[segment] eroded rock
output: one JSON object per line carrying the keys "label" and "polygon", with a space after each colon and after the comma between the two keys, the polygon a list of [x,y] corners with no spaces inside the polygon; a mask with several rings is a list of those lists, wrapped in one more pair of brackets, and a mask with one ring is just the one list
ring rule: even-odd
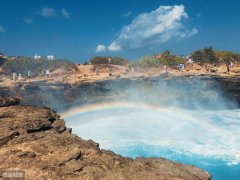
{"label": "eroded rock", "polygon": [[0,97],[0,107],[6,107],[10,106],[17,105],[20,103],[20,99],[16,98],[6,97]]}

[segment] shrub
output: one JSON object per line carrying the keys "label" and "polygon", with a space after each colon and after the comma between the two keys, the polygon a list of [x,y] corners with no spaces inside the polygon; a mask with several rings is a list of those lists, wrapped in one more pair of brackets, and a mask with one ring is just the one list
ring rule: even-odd
{"label": "shrub", "polygon": [[228,64],[232,61],[240,61],[240,54],[238,54],[228,51],[222,51],[216,50],[214,51],[212,47],[207,47],[196,51],[191,54],[191,59],[192,57],[194,61],[202,65],[206,63],[215,64],[223,63]]}
{"label": "shrub", "polygon": [[132,62],[128,65],[131,67],[146,69],[149,68],[157,68],[161,66],[166,65],[170,67],[175,67],[181,63],[185,63],[185,59],[181,57],[173,55],[170,51],[164,51],[161,55],[155,56],[146,56],[134,62]]}
{"label": "shrub", "polygon": [[238,54],[228,51],[215,51],[216,57],[218,58],[219,62],[223,63],[228,64],[233,61],[240,61],[240,54]]}
{"label": "shrub", "polygon": [[108,61],[109,57],[111,60],[111,64],[118,65],[127,65],[128,63],[129,62],[125,59],[121,57],[115,56],[117,57],[112,57],[100,56],[96,56],[94,57],[90,60],[91,64],[109,64],[109,59]]}
{"label": "shrub", "polygon": [[146,56],[144,57],[143,57],[136,61],[130,62],[129,65],[130,69],[132,67],[136,69],[142,69],[155,68],[160,66],[160,62],[159,60],[154,57],[156,56]]}
{"label": "shrub", "polygon": [[219,63],[219,61],[217,60],[219,60],[216,56],[214,51],[212,47],[207,47],[196,51],[191,54],[191,58],[197,63],[202,64],[209,63],[213,64],[214,63]]}
{"label": "shrub", "polygon": [[3,72],[6,74],[11,74],[14,72],[23,74],[27,74],[28,71],[30,71],[33,76],[37,75],[41,75],[45,74],[45,71],[48,70],[53,71],[57,69],[70,70],[76,69],[76,65],[71,62],[66,60],[47,60],[43,59],[37,60],[31,59],[33,58],[19,57],[21,58],[12,59],[5,61],[3,65],[2,64]]}

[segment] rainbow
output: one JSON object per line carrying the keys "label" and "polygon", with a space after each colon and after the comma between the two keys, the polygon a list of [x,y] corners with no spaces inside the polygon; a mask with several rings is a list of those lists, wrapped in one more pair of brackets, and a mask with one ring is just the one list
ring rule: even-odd
{"label": "rainbow", "polygon": [[155,105],[141,103],[125,102],[106,102],[104,103],[100,103],[84,106],[74,108],[67,111],[61,112],[60,115],[64,118],[69,118],[79,114],[94,112],[106,110],[111,110],[123,109],[127,109],[146,110],[152,110],[157,111],[161,108],[159,107],[163,108],[163,107]]}
{"label": "rainbow", "polygon": [[[141,103],[137,102],[138,103],[132,102],[106,102],[104,103],[100,103],[84,106],[73,108],[69,110],[60,113],[61,117],[65,119],[70,119],[75,116],[84,114],[85,113],[91,113],[100,112],[106,110],[117,110],[121,109],[146,110],[162,113],[164,111],[162,110],[172,109],[166,107],[157,105]],[[173,109],[169,111],[171,115],[174,115],[176,119],[179,116],[184,117],[184,119],[194,124],[204,127],[206,127],[217,130],[225,131],[225,130],[211,123],[207,122],[207,120],[201,119],[198,117],[193,116],[189,111],[175,108],[171,108]]]}

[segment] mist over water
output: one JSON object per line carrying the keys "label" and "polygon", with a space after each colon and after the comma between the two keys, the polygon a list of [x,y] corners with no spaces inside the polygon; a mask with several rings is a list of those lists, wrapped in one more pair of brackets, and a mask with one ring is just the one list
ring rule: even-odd
{"label": "mist over water", "polygon": [[125,156],[132,157],[163,157],[185,163],[193,164],[206,170],[210,171],[213,175],[213,179],[236,179],[240,178],[240,116],[240,111],[235,101],[226,94],[215,80],[210,79],[192,78],[180,78],[170,79],[161,78],[156,79],[137,81],[115,81],[110,83],[97,85],[100,89],[91,91],[83,97],[89,102],[84,105],[80,103],[72,105],[68,110],[62,112],[62,116],[66,120],[67,126],[73,127],[73,132],[86,139],[92,139],[100,144],[101,148],[108,149]]}
{"label": "mist over water", "polygon": [[[196,110],[192,111],[173,108],[165,108],[156,110],[137,108],[122,110],[121,108],[102,110],[93,112],[77,114],[66,122],[73,128],[74,132],[79,134],[85,138],[91,138],[100,143],[101,147],[104,148],[113,150],[127,156],[133,157],[142,156],[142,152],[147,155],[155,156],[161,153],[161,148],[168,148],[177,154],[182,153],[197,155],[219,159],[229,164],[235,164],[240,162],[240,156],[239,152],[240,146],[240,133],[239,135],[240,120],[235,119],[240,115],[240,110],[235,110],[231,111],[227,110],[218,112],[210,111],[204,112]],[[142,146],[142,148],[138,153],[134,147]]]}

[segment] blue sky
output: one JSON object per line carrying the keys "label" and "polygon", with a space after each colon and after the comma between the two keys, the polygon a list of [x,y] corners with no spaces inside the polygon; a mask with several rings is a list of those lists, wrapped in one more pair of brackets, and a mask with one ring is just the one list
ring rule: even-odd
{"label": "blue sky", "polygon": [[222,0],[197,0],[199,1],[164,0],[80,0],[0,0],[0,52],[10,55],[32,56],[36,53],[45,56],[52,54],[59,58],[65,58],[70,59],[76,62],[83,62],[96,55],[117,56],[121,56],[133,60],[145,55],[157,53],[167,49],[169,49],[174,53],[181,55],[187,54],[195,49],[207,46],[212,46],[216,49],[228,50],[240,52],[240,48],[239,44],[240,40],[240,1],[236,0],[220,1]]}

